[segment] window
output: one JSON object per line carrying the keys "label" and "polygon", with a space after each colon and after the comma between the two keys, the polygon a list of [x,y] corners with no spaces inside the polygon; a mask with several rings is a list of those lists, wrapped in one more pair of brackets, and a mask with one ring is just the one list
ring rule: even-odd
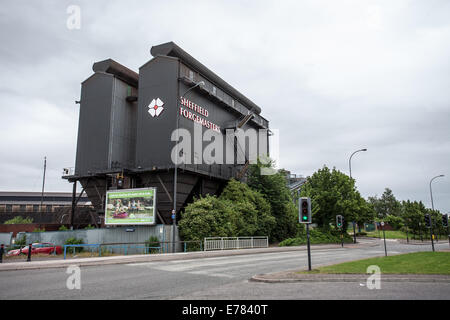
{"label": "window", "polygon": [[6,212],[12,212],[12,204],[6,204]]}
{"label": "window", "polygon": [[217,90],[216,87],[213,86],[212,91],[213,95],[216,95],[217,94]]}
{"label": "window", "polygon": [[33,205],[33,212],[39,212],[39,205]]}
{"label": "window", "polygon": [[23,204],[19,206],[19,211],[24,212],[26,211],[26,205],[23,205]]}
{"label": "window", "polygon": [[52,205],[46,205],[46,212],[52,212]]}
{"label": "window", "polygon": [[194,75],[193,71],[189,70],[189,78],[190,80],[194,80]]}

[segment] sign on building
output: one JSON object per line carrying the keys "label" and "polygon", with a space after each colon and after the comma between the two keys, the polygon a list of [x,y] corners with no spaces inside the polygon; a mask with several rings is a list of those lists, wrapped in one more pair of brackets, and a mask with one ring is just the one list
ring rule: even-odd
{"label": "sign on building", "polygon": [[156,199],[156,188],[144,188],[140,189],[129,189],[113,190],[107,191],[106,198],[105,225],[138,225],[147,224],[152,225],[156,223],[155,215]]}

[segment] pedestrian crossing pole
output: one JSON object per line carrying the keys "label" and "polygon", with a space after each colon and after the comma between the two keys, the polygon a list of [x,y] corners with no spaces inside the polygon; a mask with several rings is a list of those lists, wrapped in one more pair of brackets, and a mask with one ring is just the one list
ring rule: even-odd
{"label": "pedestrian crossing pole", "polygon": [[311,264],[310,240],[309,228],[309,224],[313,223],[312,222],[311,203],[311,199],[306,197],[301,197],[299,200],[299,222],[305,224],[306,224],[307,243],[308,259],[308,271],[312,271]]}

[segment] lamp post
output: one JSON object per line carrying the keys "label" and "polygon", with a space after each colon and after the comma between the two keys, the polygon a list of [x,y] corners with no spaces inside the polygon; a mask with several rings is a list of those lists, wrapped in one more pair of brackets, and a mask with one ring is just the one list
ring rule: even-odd
{"label": "lamp post", "polygon": [[[360,149],[352,153],[349,159],[349,170],[350,178],[352,178],[351,171],[351,160],[354,154],[358,152],[367,151],[367,150],[365,147],[364,149]],[[356,243],[356,236],[355,223],[354,221],[352,222],[353,226],[354,238],[354,243]]]}
{"label": "lamp post", "polygon": [[432,188],[431,184],[433,180],[439,177],[444,177],[444,175],[442,174],[437,176],[436,176],[431,179],[429,184],[430,192],[431,201],[432,207],[433,212],[434,210],[434,206],[432,192]]}
{"label": "lamp post", "polygon": [[[437,176],[436,176],[431,179],[429,184],[430,192],[431,201],[432,207],[433,212],[434,210],[434,206],[432,192],[432,185],[431,185],[433,180],[439,177],[444,177],[444,175],[442,174]],[[431,225],[430,230],[432,234],[432,239],[433,237],[433,230],[432,232],[433,228],[432,223],[433,223],[433,219],[431,217]],[[438,239],[437,240],[438,242]]]}
{"label": "lamp post", "polygon": [[[179,125],[179,111],[177,110],[176,117],[176,124],[177,138],[175,147],[175,151],[174,174],[174,190],[173,201],[172,220],[173,224],[172,231],[172,252],[175,253],[175,239],[176,221],[176,217],[177,203],[176,205],[177,197],[177,180],[178,156],[178,149],[179,131],[178,133]],[[181,96],[180,99],[181,99],[189,92],[193,89],[200,85],[204,85],[204,81],[200,81],[186,90]],[[178,109],[178,96],[177,98],[177,109]]]}

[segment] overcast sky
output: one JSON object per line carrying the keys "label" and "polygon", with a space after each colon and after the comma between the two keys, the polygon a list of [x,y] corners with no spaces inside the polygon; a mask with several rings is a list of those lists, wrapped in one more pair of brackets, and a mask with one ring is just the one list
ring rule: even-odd
{"label": "overcast sky", "polygon": [[[261,107],[263,115],[280,134],[280,166],[306,177],[326,164],[348,174],[348,159],[353,151],[366,147],[369,151],[357,153],[352,159],[352,175],[356,180],[358,189],[364,197],[382,194],[387,186],[399,200],[420,200],[431,208],[429,180],[436,175],[445,174],[444,178],[435,179],[432,185],[435,209],[450,213],[450,1],[333,1],[212,1],[60,1],[3,1],[0,7],[0,151],[0,191],[41,191],[43,159],[47,156],[46,191],[71,191],[71,185],[61,178],[63,167],[74,167],[75,160],[79,106],[73,102],[80,99],[80,83],[92,74],[92,63],[109,57],[136,71],[151,58],[149,50],[154,45],[173,41]],[[69,29],[66,24],[71,15],[67,10],[70,5],[80,6],[81,29]]]}

